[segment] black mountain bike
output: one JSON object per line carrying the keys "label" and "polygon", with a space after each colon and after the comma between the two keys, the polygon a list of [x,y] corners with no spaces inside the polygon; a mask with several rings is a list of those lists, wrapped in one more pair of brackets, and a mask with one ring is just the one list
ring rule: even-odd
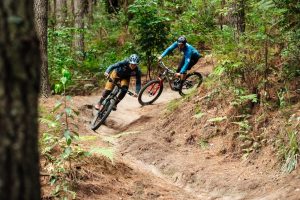
{"label": "black mountain bike", "polygon": [[176,72],[168,67],[164,65],[165,64],[161,61],[160,60],[159,65],[162,69],[163,67],[163,72],[159,75],[157,79],[151,80],[142,87],[140,91],[138,96],[138,100],[141,105],[147,105],[151,104],[158,99],[158,98],[161,94],[163,90],[164,85],[164,81],[167,80],[169,84],[171,89],[175,91],[178,91],[181,96],[184,96],[191,93],[194,89],[200,86],[203,80],[203,79],[202,75],[198,72],[196,72],[188,73],[184,81],[179,90],[176,90],[174,87],[175,85],[180,84],[180,78],[176,78],[175,75]]}
{"label": "black mountain bike", "polygon": [[[115,81],[114,81],[111,79],[110,79],[113,83],[114,84],[114,88],[110,94],[102,103],[103,106],[102,107],[97,113],[91,122],[91,129],[95,131],[96,130],[103,124],[113,109],[113,108],[116,103],[118,94],[121,92],[121,85]],[[127,93],[131,96],[135,96],[134,93],[128,90]]]}

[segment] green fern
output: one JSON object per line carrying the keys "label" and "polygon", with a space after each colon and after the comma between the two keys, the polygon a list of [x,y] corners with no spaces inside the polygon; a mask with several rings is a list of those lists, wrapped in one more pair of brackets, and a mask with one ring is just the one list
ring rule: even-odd
{"label": "green fern", "polygon": [[227,119],[227,116],[223,116],[225,117],[220,117],[212,118],[207,121],[211,122],[220,122]]}
{"label": "green fern", "polygon": [[112,161],[110,162],[113,162],[114,154],[114,149],[112,148],[102,148],[97,147],[93,148],[88,152],[92,154],[94,153],[99,154],[106,157]]}
{"label": "green fern", "polygon": [[298,158],[300,154],[300,150],[299,149],[300,147],[297,140],[297,136],[298,132],[296,131],[288,133],[288,137],[289,141],[288,146],[285,147],[283,151],[284,153],[285,162],[283,166],[282,165],[282,170],[289,173],[295,169],[298,163]]}
{"label": "green fern", "polygon": [[193,117],[197,119],[200,119],[203,115],[204,117],[205,113],[200,112],[196,114],[193,116]]}
{"label": "green fern", "polygon": [[49,128],[55,128],[59,126],[59,123],[56,121],[51,120],[46,118],[39,118],[39,120],[42,124],[46,124]]}

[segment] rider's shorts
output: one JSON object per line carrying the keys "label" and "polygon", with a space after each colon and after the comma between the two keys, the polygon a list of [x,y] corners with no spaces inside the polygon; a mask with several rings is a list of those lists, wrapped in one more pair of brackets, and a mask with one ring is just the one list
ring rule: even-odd
{"label": "rider's shorts", "polygon": [[[113,70],[110,75],[110,78],[114,80],[120,81],[121,87],[126,86],[128,87],[129,85],[129,80],[127,79],[123,79],[125,78],[121,79],[119,78],[116,71],[114,70]],[[105,86],[105,90],[113,90],[114,85],[113,84],[111,81],[107,81],[106,85]]]}
{"label": "rider's shorts", "polygon": [[[188,64],[187,70],[190,70],[198,61],[200,57],[201,56],[195,56],[191,58],[189,65]],[[178,74],[181,70],[181,69],[183,66],[185,62],[185,57],[183,57],[182,60],[179,65],[176,71]]]}

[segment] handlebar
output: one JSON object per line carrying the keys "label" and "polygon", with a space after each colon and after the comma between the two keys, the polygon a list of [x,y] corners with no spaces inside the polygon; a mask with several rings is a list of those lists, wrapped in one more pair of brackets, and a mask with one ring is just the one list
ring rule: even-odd
{"label": "handlebar", "polygon": [[[115,80],[109,77],[107,79],[119,88],[121,88],[121,85]],[[127,93],[131,96],[137,98],[137,95],[129,90],[127,90]]]}
{"label": "handlebar", "polygon": [[159,61],[159,66],[165,69],[166,71],[167,69],[167,72],[174,74],[175,74],[175,71],[167,67],[163,62],[164,61]]}
{"label": "handlebar", "polygon": [[128,90],[127,93],[131,96],[137,98],[137,95],[134,93]]}

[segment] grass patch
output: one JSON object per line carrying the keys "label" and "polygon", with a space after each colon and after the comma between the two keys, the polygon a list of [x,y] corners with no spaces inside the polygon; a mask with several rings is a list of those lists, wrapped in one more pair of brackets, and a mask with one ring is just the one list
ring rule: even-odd
{"label": "grass patch", "polygon": [[175,100],[172,100],[168,103],[166,109],[168,114],[169,113],[174,112],[176,110],[182,105],[182,101],[177,99],[173,99]]}
{"label": "grass patch", "polygon": [[98,136],[91,135],[88,135],[84,136],[79,136],[78,139],[80,141],[94,141],[98,139]]}
{"label": "grass patch", "polygon": [[89,153],[92,154],[98,154],[106,157],[112,161],[110,162],[113,162],[114,152],[115,152],[113,148],[104,148],[94,147],[90,149]]}
{"label": "grass patch", "polygon": [[204,139],[200,139],[198,142],[198,146],[199,145],[201,149],[205,149],[209,147],[209,142],[208,141]]}
{"label": "grass patch", "polygon": [[137,134],[141,132],[139,131],[132,131],[128,132],[122,132],[116,135],[108,136],[104,136],[100,137],[103,138],[101,139],[112,144],[116,143],[116,141],[117,139],[122,137],[125,136],[133,134]]}

